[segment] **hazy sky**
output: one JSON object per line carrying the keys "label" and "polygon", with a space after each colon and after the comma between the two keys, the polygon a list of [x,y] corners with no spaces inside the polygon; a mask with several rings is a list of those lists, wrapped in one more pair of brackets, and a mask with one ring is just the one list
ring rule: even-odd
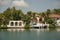
{"label": "hazy sky", "polygon": [[0,0],[0,12],[2,12],[8,8],[8,7],[12,7],[15,6],[17,8],[15,9],[20,9],[24,12],[30,11],[31,9],[31,11],[40,12],[44,11],[48,9],[60,8],[60,0]]}

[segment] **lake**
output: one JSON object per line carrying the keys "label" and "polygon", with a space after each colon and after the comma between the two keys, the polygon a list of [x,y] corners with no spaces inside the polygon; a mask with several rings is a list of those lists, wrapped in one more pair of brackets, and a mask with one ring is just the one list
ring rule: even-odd
{"label": "lake", "polygon": [[43,31],[31,30],[26,30],[20,31],[22,30],[18,31],[15,31],[17,30],[13,31],[4,30],[0,30],[0,40],[60,40],[60,32],[55,30],[49,31]]}

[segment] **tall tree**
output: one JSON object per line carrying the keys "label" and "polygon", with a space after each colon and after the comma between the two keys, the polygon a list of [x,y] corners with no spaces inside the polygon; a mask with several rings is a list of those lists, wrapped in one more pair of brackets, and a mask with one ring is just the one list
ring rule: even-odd
{"label": "tall tree", "polygon": [[46,14],[47,17],[51,12],[51,10],[49,9],[47,9]]}
{"label": "tall tree", "polygon": [[58,14],[60,14],[60,9],[53,9],[54,12]]}

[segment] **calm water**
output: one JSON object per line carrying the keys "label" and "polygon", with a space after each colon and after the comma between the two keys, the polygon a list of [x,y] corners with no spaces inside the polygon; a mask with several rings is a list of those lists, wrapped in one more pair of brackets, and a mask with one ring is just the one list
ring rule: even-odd
{"label": "calm water", "polygon": [[10,31],[2,30],[4,31],[0,31],[0,40],[60,40],[60,32],[55,31],[57,30],[51,31],[43,31],[45,32],[41,31],[26,31],[28,30],[20,31]]}

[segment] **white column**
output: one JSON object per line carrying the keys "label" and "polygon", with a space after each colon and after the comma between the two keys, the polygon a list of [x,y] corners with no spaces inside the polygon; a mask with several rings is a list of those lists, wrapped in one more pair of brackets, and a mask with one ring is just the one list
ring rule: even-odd
{"label": "white column", "polygon": [[11,26],[11,20],[9,23],[9,26]]}
{"label": "white column", "polygon": [[15,26],[15,20],[13,26],[14,28]]}
{"label": "white column", "polygon": [[42,21],[44,21],[44,18],[42,16]]}
{"label": "white column", "polygon": [[18,20],[18,25],[17,25],[19,28],[19,22]]}

